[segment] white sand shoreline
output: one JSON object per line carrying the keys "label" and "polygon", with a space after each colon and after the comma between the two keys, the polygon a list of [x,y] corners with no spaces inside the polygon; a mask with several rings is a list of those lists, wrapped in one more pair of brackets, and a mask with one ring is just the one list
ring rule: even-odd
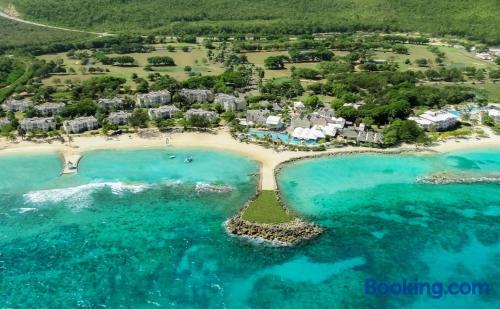
{"label": "white sand shoreline", "polygon": [[[166,134],[161,134],[155,137],[143,138],[137,134],[123,135],[111,140],[103,136],[75,136],[70,145],[59,142],[47,143],[37,143],[26,141],[15,143],[10,142],[5,139],[0,139],[0,155],[7,154],[61,153],[64,157],[96,150],[127,149],[160,148],[167,149],[171,147],[182,148],[205,148],[223,151],[227,151],[243,155],[261,164],[261,189],[276,190],[274,175],[275,168],[284,162],[297,158],[317,156],[322,154],[326,155],[334,153],[355,152],[365,152],[371,150],[381,151],[381,149],[375,149],[350,146],[330,149],[322,152],[286,151],[278,152],[272,149],[253,144],[242,143],[234,139],[227,130],[221,129],[214,134],[210,133],[178,133],[170,135],[170,141],[168,147],[166,141]],[[500,135],[492,135],[488,138],[474,139],[454,139],[441,142],[434,146],[417,148],[445,153],[460,150],[483,148],[500,148]],[[383,150],[389,152],[418,150],[414,145],[404,145]]]}

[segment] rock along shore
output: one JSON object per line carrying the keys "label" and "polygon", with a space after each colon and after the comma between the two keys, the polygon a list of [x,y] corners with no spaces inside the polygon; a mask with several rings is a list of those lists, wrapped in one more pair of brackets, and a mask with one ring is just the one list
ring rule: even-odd
{"label": "rock along shore", "polygon": [[277,246],[293,246],[303,241],[317,237],[325,230],[320,226],[309,223],[297,218],[291,222],[278,224],[271,224],[255,223],[244,220],[239,216],[235,217],[231,218],[224,223],[226,230],[231,234],[248,238],[258,241],[265,241]]}
{"label": "rock along shore", "polygon": [[472,176],[465,176],[448,174],[444,173],[439,173],[441,174],[436,174],[419,178],[417,178],[417,183],[426,184],[461,184],[484,183],[500,183],[500,175],[492,175],[476,176],[478,177]]}

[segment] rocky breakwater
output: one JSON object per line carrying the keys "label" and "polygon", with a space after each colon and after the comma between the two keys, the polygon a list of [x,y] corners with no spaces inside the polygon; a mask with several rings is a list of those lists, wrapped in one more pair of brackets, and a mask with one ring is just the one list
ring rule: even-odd
{"label": "rocky breakwater", "polygon": [[300,242],[314,238],[318,236],[322,233],[323,229],[322,227],[309,223],[297,218],[290,222],[277,224],[255,223],[247,221],[241,218],[241,216],[236,216],[225,222],[226,231],[234,235],[245,237],[259,241],[265,241],[277,246],[292,246],[297,244]]}
{"label": "rocky breakwater", "polygon": [[438,173],[440,174],[435,174],[418,178],[417,179],[417,183],[426,184],[460,184],[483,183],[500,183],[500,174],[490,175],[457,175],[445,173]]}

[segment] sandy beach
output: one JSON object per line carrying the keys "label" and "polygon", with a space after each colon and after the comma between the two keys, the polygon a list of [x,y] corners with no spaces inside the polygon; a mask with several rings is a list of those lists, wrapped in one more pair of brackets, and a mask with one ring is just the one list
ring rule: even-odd
{"label": "sandy beach", "polygon": [[[66,157],[94,150],[107,149],[159,148],[164,147],[190,147],[207,148],[238,153],[261,163],[261,189],[276,189],[274,174],[275,168],[282,163],[296,158],[307,157],[345,152],[364,152],[372,150],[380,152],[382,149],[372,149],[364,147],[356,147],[350,146],[330,149],[323,152],[304,152],[284,151],[278,152],[272,149],[249,143],[243,143],[234,139],[226,129],[221,129],[213,133],[199,133],[195,132],[168,134],[155,134],[145,137],[140,134],[127,134],[112,138],[101,136],[75,136],[70,143],[63,143],[59,141],[39,143],[24,141],[11,142],[5,139],[0,139],[0,154],[37,153],[58,152]],[[440,142],[433,146],[424,148],[432,151],[447,152],[463,149],[469,149],[489,147],[500,147],[500,136],[491,134],[488,138],[451,139],[446,141]],[[382,150],[387,152],[416,150],[415,145],[402,145],[402,146]]]}

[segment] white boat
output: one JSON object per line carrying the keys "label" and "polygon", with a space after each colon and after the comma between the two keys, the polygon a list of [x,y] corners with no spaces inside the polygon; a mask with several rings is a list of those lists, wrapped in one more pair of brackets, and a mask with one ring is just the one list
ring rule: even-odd
{"label": "white boat", "polygon": [[192,156],[189,156],[185,158],[184,162],[187,163],[191,163],[193,160]]}
{"label": "white boat", "polygon": [[168,158],[173,159],[177,157],[174,155],[170,155],[170,157]]}

